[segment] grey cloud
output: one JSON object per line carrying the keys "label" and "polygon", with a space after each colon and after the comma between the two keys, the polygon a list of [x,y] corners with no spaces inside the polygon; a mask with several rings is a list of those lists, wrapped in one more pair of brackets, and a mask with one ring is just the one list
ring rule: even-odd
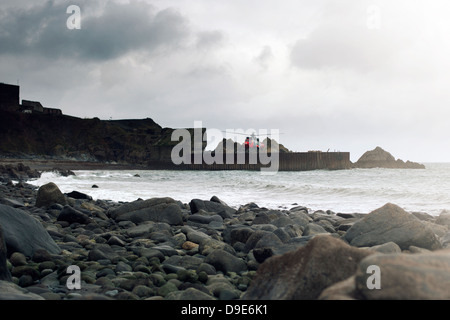
{"label": "grey cloud", "polygon": [[[291,61],[294,66],[305,69],[320,69],[327,68],[350,69],[359,72],[365,72],[382,69],[386,70],[392,66],[391,62],[407,42],[404,30],[385,23],[385,16],[393,15],[395,10],[386,5],[374,6],[373,2],[366,0],[356,1],[344,0],[338,3],[331,0],[324,0],[317,11],[320,18],[315,28],[307,36],[300,39],[292,46]],[[379,8],[381,28],[372,28],[371,24],[374,20],[374,13],[372,7]]]}
{"label": "grey cloud", "polygon": [[263,47],[261,51],[257,57],[255,57],[254,61],[258,64],[264,69],[267,69],[269,63],[274,57],[271,47],[266,45],[266,46]]}
{"label": "grey cloud", "polygon": [[170,8],[159,11],[152,6],[143,2],[132,2],[128,4],[120,4],[109,0],[100,15],[95,12],[93,6],[86,1],[78,4],[81,9],[81,30],[69,30],[66,26],[66,22],[70,15],[66,13],[67,3],[49,1],[45,5],[37,6],[27,10],[11,8],[3,12],[0,22],[0,54],[42,55],[51,58],[78,58],[84,60],[99,61],[113,59],[134,51],[142,50],[151,53],[160,49],[169,50],[182,45],[184,40],[188,38],[190,32],[188,22],[182,15],[175,10]]}
{"label": "grey cloud", "polygon": [[307,69],[319,69],[328,67],[350,69],[364,72],[387,67],[391,58],[396,52],[391,38],[385,34],[371,30],[363,25],[341,24],[324,24],[310,34],[309,38],[298,40],[294,46],[291,53],[291,60],[294,66]]}
{"label": "grey cloud", "polygon": [[213,30],[215,31],[203,31],[198,33],[197,41],[196,45],[199,49],[215,47],[223,43],[225,37],[224,37],[223,33],[217,30]]}

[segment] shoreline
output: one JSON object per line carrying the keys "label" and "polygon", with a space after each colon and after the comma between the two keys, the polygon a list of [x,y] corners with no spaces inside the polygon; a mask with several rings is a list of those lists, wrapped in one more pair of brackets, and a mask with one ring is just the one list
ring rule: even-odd
{"label": "shoreline", "polygon": [[124,164],[117,164],[97,162],[87,161],[74,160],[54,159],[47,159],[41,158],[37,159],[21,158],[0,158],[0,165],[10,165],[14,166],[20,163],[28,167],[33,170],[42,171],[46,171],[51,170],[55,168],[65,170],[144,170],[145,167],[136,165]]}
{"label": "shoreline", "polygon": [[[135,166],[123,164],[106,163],[61,159],[0,158],[0,181],[7,182],[8,180],[30,182],[31,184],[45,172],[54,172],[63,177],[70,175],[76,175],[75,171],[173,171],[164,169],[156,169],[139,166]],[[343,207],[337,202],[325,208],[316,201],[314,204],[303,204],[311,207],[311,210],[330,210],[335,212],[352,213],[361,213],[366,214],[380,206],[386,202],[396,200],[389,200],[387,197],[386,200],[370,206],[363,206]],[[438,206],[429,208],[427,205],[413,207],[404,202],[400,201],[396,204],[402,205],[405,210],[426,212],[436,216],[448,208]],[[274,209],[286,209],[298,203],[298,199],[289,198],[286,202],[277,202],[274,204],[267,204],[263,199],[261,205]],[[405,169],[382,168],[370,168],[361,170],[375,171],[376,170],[385,170],[385,174],[390,174],[390,169],[397,173]],[[148,196],[139,194],[134,199],[129,197],[120,201],[132,201],[138,198]],[[233,208],[242,204],[240,202],[232,201]],[[244,202],[259,201],[258,199],[244,199]],[[109,199],[107,196],[99,197],[94,197],[102,200]],[[187,197],[183,197],[182,201],[189,201]],[[188,170],[190,172],[202,172],[204,171]],[[83,188],[83,192],[91,192],[87,189]],[[358,169],[349,169],[345,171],[360,170]],[[172,170],[182,172],[186,170]],[[315,171],[306,171],[307,174]],[[177,197],[174,193],[171,196]],[[219,196],[221,192],[216,192]],[[72,190],[64,190],[68,192]],[[166,195],[158,193],[162,196]]]}

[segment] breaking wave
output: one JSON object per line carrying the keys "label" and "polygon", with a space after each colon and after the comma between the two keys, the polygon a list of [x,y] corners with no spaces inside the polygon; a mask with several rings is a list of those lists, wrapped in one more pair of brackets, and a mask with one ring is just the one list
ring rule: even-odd
{"label": "breaking wave", "polygon": [[[79,191],[89,194],[95,199],[122,201],[133,201],[140,198],[164,197],[168,196],[186,203],[195,198],[208,199],[215,195],[235,208],[253,201],[261,207],[274,208],[289,208],[296,205],[302,205],[314,210],[331,210],[335,212],[354,212],[367,213],[389,202],[394,203],[410,211],[423,211],[437,216],[442,210],[450,210],[450,164],[427,164],[425,170],[391,169],[358,169],[331,171],[325,170],[298,172],[280,172],[273,176],[262,175],[258,172],[244,171],[163,171],[145,170],[109,171],[105,170],[91,171],[75,171],[75,176],[64,177],[54,172],[44,172],[40,178],[29,183],[39,186],[49,182],[55,182],[63,192]],[[95,184],[100,188],[91,188]]]}

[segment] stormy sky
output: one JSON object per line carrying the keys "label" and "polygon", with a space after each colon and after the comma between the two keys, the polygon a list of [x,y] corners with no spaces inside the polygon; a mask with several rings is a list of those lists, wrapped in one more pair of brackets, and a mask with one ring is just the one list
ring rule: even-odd
{"label": "stormy sky", "polygon": [[[140,1],[100,0],[56,0],[52,1],[2,0],[0,7],[0,82],[21,85],[21,99],[41,101],[47,107],[61,108],[65,114],[81,117],[111,119],[151,118],[164,127],[193,127],[195,121],[201,121],[205,127],[222,130],[253,129],[260,132],[277,128],[281,133],[279,141],[292,151],[329,150],[349,151],[354,162],[365,152],[379,146],[401,159],[422,162],[450,162],[450,89],[450,3],[446,0],[313,0],[215,0],[145,0]],[[80,29],[69,29],[66,23],[73,15],[66,10],[71,4],[80,8]]]}

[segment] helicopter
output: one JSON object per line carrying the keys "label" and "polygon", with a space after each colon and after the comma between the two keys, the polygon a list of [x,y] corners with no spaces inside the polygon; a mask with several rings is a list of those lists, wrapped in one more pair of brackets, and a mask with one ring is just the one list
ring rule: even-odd
{"label": "helicopter", "polygon": [[257,139],[255,133],[252,133],[251,137],[247,136],[244,142],[245,149],[250,149],[254,148],[259,149],[260,147],[263,148],[265,144],[261,143],[260,142],[259,138],[258,137]]}
{"label": "helicopter", "polygon": [[[243,144],[244,144],[245,150],[247,151],[251,149],[256,149],[258,150],[265,147],[264,143],[260,142],[259,135],[255,134],[255,132],[252,132],[252,133],[249,137],[248,133],[231,132],[232,134],[246,135],[246,138]],[[230,132],[224,131],[222,132],[229,133],[231,133]],[[263,135],[266,136],[268,135]]]}

